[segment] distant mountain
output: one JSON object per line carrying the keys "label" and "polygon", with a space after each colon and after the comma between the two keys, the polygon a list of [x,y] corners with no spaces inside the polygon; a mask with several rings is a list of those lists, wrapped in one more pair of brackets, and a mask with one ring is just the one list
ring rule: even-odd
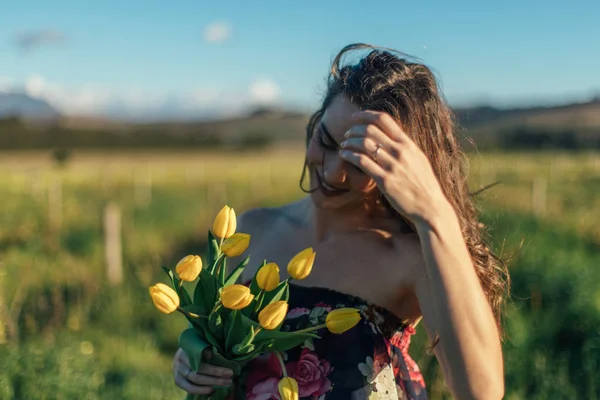
{"label": "distant mountain", "polygon": [[[177,118],[146,121],[119,120],[94,116],[62,116],[46,102],[20,93],[0,93],[0,121],[7,116],[18,116],[26,122],[49,121],[52,129],[63,129],[64,140],[74,147],[115,146],[141,147],[156,146],[225,146],[232,147],[255,146],[266,143],[302,143],[305,139],[305,129],[309,116],[305,113],[277,107],[259,107],[227,118],[221,115],[199,117],[195,120]],[[488,106],[453,109],[459,125],[458,135],[465,150],[493,148],[514,149],[540,149],[544,148],[583,149],[591,148],[600,149],[600,97],[587,102],[556,106],[504,109]],[[50,140],[41,133],[39,138],[30,140],[31,144]],[[6,146],[16,146],[8,139]]]}
{"label": "distant mountain", "polygon": [[23,93],[9,92],[8,93],[0,92],[0,118],[4,118],[12,116],[17,116],[24,120],[48,121],[57,120],[60,116],[57,110],[45,101],[40,99],[35,98]]}
{"label": "distant mountain", "polygon": [[492,148],[515,149],[567,149],[571,150],[586,149],[600,149],[600,98],[595,98],[588,102],[567,104],[557,106],[502,109],[491,107],[479,107],[467,109],[456,109],[455,113],[460,127],[460,136],[465,150],[471,150],[475,147],[479,149]]}
{"label": "distant mountain", "polygon": [[461,126],[468,129],[486,126],[513,124],[537,126],[586,127],[600,129],[600,96],[589,101],[585,102],[543,107],[532,106],[532,107],[501,109],[489,106],[484,106],[469,108],[457,108],[453,110]]}

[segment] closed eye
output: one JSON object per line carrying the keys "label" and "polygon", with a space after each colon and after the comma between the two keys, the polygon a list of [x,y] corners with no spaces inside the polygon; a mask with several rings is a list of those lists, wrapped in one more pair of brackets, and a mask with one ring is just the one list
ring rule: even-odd
{"label": "closed eye", "polygon": [[322,121],[319,126],[317,138],[317,143],[323,147],[330,150],[335,150],[339,149],[338,143],[334,140]]}

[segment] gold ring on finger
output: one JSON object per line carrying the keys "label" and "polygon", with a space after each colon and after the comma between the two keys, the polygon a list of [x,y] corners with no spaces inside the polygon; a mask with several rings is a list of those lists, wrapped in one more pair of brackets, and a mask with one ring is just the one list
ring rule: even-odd
{"label": "gold ring on finger", "polygon": [[379,143],[379,144],[376,145],[376,148],[374,152],[372,157],[375,162],[377,161],[377,157],[379,153],[379,152],[383,146],[383,145]]}

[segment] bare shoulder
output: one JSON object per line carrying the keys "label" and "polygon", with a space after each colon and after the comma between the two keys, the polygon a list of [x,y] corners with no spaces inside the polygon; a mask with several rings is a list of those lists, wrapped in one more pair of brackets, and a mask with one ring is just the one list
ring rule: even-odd
{"label": "bare shoulder", "polygon": [[251,209],[241,214],[238,220],[238,231],[256,235],[264,233],[267,228],[272,232],[274,226],[282,222],[297,225],[301,225],[305,223],[307,219],[306,211],[308,206],[305,199],[275,207],[260,207]]}
{"label": "bare shoulder", "polygon": [[349,244],[355,248],[360,248],[364,249],[361,253],[366,257],[377,259],[382,272],[390,270],[384,274],[390,277],[400,273],[403,281],[409,280],[410,281],[417,280],[420,274],[423,270],[424,260],[421,248],[420,240],[417,234],[395,234],[388,232],[374,230],[372,231],[358,232],[350,234],[351,239]]}

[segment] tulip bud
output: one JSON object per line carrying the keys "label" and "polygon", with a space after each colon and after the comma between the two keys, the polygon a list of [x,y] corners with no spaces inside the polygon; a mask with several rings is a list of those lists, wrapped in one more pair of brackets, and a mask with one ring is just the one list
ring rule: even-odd
{"label": "tulip bud", "polygon": [[288,308],[288,302],[281,300],[268,305],[259,313],[258,318],[260,325],[264,328],[268,330],[272,330],[277,328],[281,324],[285,318],[287,314]]}
{"label": "tulip bud", "polygon": [[237,284],[232,284],[234,285],[227,286],[222,289],[220,297],[222,302],[223,306],[229,309],[235,310],[239,310],[249,305],[252,301],[254,297],[251,293],[249,288],[243,285]]}
{"label": "tulip bud", "polygon": [[312,251],[314,250],[310,247],[302,251],[293,257],[288,264],[287,270],[289,274],[293,279],[300,280],[305,279],[310,273],[312,269],[316,253]]}
{"label": "tulip bud", "polygon": [[169,314],[175,311],[179,307],[180,303],[179,297],[175,291],[170,287],[162,283],[158,283],[155,285],[150,287],[149,290],[152,300],[157,309],[165,314]]}
{"label": "tulip bud", "polygon": [[202,266],[202,261],[200,257],[195,255],[188,255],[179,261],[176,267],[176,271],[180,279],[184,281],[191,282],[195,280],[201,272]]}
{"label": "tulip bud", "polygon": [[326,318],[326,326],[329,331],[336,334],[340,334],[352,328],[360,321],[361,317],[358,309],[352,308],[341,308],[329,312]]}
{"label": "tulip bud", "polygon": [[298,383],[294,378],[290,377],[284,377],[279,381],[278,388],[281,400],[298,400],[299,396],[298,387]]}
{"label": "tulip bud", "polygon": [[241,255],[248,248],[250,239],[250,235],[243,233],[235,233],[227,239],[224,242],[221,247],[221,251],[228,257],[235,257]]}
{"label": "tulip bud", "polygon": [[237,225],[236,215],[234,209],[226,205],[219,212],[215,218],[212,231],[215,236],[226,239],[233,235],[236,231]]}
{"label": "tulip bud", "polygon": [[269,263],[260,268],[256,276],[256,281],[260,289],[267,291],[273,290],[279,285],[280,281],[280,271],[278,265],[274,263]]}

